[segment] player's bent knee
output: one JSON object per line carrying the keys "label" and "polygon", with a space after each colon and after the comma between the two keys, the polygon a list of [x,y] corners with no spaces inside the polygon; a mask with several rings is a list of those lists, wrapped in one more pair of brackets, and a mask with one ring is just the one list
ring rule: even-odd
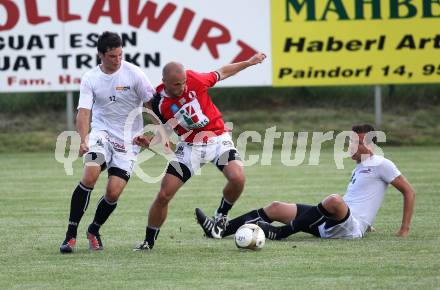
{"label": "player's bent knee", "polygon": [[93,170],[96,169],[94,168],[86,167],[82,176],[81,181],[83,185],[90,188],[94,188],[95,185],[98,179],[101,172],[99,168],[96,168],[97,170]]}
{"label": "player's bent knee", "polygon": [[162,206],[164,206],[168,204],[170,202],[174,195],[170,192],[164,190],[160,190],[158,194],[156,199],[158,203]]}
{"label": "player's bent knee", "polygon": [[267,208],[271,210],[278,210],[282,205],[282,203],[278,201],[274,201],[270,203],[266,208]]}
{"label": "player's bent knee", "polygon": [[81,183],[85,186],[89,188],[94,188],[95,185],[99,176],[94,176],[86,175],[88,176],[83,176],[82,180],[81,178]]}
{"label": "player's bent knee", "polygon": [[117,202],[121,193],[118,189],[110,188],[111,189],[107,189],[105,196],[107,200],[108,201],[112,203]]}
{"label": "player's bent knee", "polygon": [[330,194],[324,201],[324,203],[330,205],[336,205],[340,204],[344,202],[342,198],[337,194]]}
{"label": "player's bent knee", "polygon": [[334,215],[338,217],[342,215],[345,216],[348,207],[343,200],[342,197],[336,194],[333,194],[329,196],[322,202],[322,206],[332,215]]}
{"label": "player's bent knee", "polygon": [[113,203],[117,202],[119,198],[119,194],[111,193],[109,194],[108,192],[106,195],[106,199],[109,203]]}
{"label": "player's bent knee", "polygon": [[265,213],[269,216],[270,216],[274,215],[272,214],[278,212],[282,206],[282,203],[278,201],[273,201],[265,207],[264,208]]}
{"label": "player's bent knee", "polygon": [[229,182],[233,183],[238,186],[243,186],[245,183],[245,178],[244,174],[234,174],[234,175],[228,178]]}

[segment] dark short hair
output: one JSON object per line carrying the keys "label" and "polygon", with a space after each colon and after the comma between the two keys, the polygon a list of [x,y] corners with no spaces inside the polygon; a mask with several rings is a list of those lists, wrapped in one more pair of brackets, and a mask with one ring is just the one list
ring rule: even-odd
{"label": "dark short hair", "polygon": [[117,34],[113,32],[105,31],[99,37],[97,43],[97,48],[98,52],[104,54],[110,50],[114,49],[115,48],[122,47],[122,41],[121,37]]}
{"label": "dark short hair", "polygon": [[[353,125],[352,127],[352,131],[358,133],[368,133],[376,130],[374,128],[372,125],[368,124],[362,124],[360,125]],[[375,145],[377,142],[377,137],[375,133],[371,133],[373,134],[372,141]]]}

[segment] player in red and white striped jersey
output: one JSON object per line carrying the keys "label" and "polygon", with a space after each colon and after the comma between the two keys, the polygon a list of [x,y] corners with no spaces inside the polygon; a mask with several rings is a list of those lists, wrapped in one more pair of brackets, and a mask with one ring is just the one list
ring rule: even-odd
{"label": "player in red and white striped jersey", "polygon": [[[207,73],[199,73],[189,70],[185,70],[182,64],[175,62],[168,63],[163,69],[163,83],[157,87],[157,93],[152,103],[152,109],[163,123],[173,123],[175,132],[180,136],[181,142],[177,144],[175,155],[168,165],[166,173],[162,181],[160,189],[149,211],[145,241],[135,248],[135,250],[152,249],[160,228],[167,217],[168,204],[178,190],[204,163],[211,162],[223,173],[227,180],[219,207],[216,211],[214,221],[210,228],[209,236],[215,238],[221,238],[227,223],[227,214],[244,189],[245,178],[242,163],[231,138],[225,127],[221,113],[212,101],[208,93],[208,89],[214,86],[217,82],[225,79],[251,66],[261,63],[267,57],[262,53],[257,53],[248,60],[226,65],[215,71]],[[135,139],[135,145],[148,145],[148,137],[141,136]]]}

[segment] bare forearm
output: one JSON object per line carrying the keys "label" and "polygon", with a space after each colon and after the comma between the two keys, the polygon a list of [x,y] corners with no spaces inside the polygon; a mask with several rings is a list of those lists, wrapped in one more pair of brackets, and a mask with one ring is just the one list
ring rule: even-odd
{"label": "bare forearm", "polygon": [[404,194],[403,214],[402,219],[401,229],[404,229],[409,230],[412,217],[414,208],[415,200],[415,195],[413,191]]}
{"label": "bare forearm", "polygon": [[393,180],[391,184],[402,193],[404,199],[403,210],[402,222],[401,227],[397,234],[397,236],[405,237],[408,236],[412,216],[415,202],[415,192],[410,183],[406,179],[402,174]]}
{"label": "bare forearm", "polygon": [[157,144],[161,142],[166,149],[170,147],[169,142],[169,135],[165,129],[164,125],[160,119],[154,112],[152,109],[152,102],[148,102],[144,104],[144,107],[148,109],[148,116],[152,123],[155,127],[154,137],[151,138],[146,136],[139,136],[134,139],[134,144],[144,147],[148,147],[148,146]]}
{"label": "bare forearm", "polygon": [[220,76],[220,80],[223,80],[229,77],[234,75],[239,72],[249,67],[263,62],[266,57],[265,53],[257,53],[247,60],[245,61],[229,64],[224,66],[217,70]]}
{"label": "bare forearm", "polygon": [[79,134],[81,139],[81,143],[85,143],[86,142],[86,138],[89,132],[90,124],[90,119],[89,121],[90,115],[90,113],[85,112],[81,110],[80,110],[77,115],[76,120],[76,124],[77,130]]}
{"label": "bare forearm", "polygon": [[223,80],[231,76],[232,76],[241,71],[252,65],[249,61],[244,61],[240,62],[226,65],[217,70],[217,71],[220,75],[220,80]]}
{"label": "bare forearm", "polygon": [[147,113],[148,117],[153,124],[156,125],[160,125],[161,123],[159,117],[153,111],[151,102],[146,102],[148,103],[144,103],[144,107],[147,109]]}

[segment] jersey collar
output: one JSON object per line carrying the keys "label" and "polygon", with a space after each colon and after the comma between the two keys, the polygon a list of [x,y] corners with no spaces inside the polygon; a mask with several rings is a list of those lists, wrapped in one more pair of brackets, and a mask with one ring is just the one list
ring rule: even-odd
{"label": "jersey collar", "polygon": [[98,69],[101,75],[105,76],[106,77],[111,78],[117,74],[121,71],[124,65],[124,61],[121,61],[121,64],[118,70],[117,70],[111,74],[107,74],[102,71],[100,63],[98,66]]}

